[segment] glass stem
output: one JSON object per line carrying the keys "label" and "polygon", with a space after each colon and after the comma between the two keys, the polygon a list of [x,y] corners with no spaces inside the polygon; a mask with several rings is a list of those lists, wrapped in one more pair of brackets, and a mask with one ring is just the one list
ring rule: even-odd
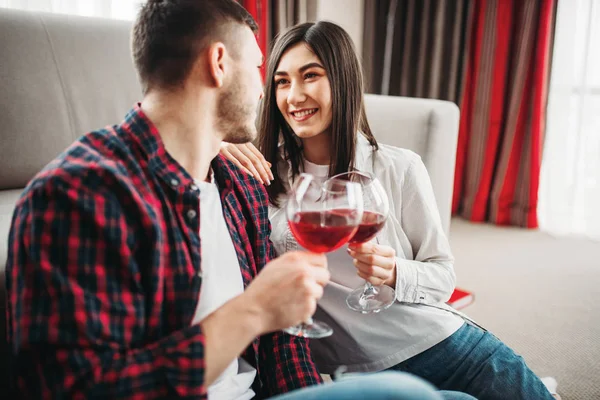
{"label": "glass stem", "polygon": [[375,290],[373,286],[370,282],[366,281],[365,284],[362,295],[363,298],[367,297],[374,294]]}

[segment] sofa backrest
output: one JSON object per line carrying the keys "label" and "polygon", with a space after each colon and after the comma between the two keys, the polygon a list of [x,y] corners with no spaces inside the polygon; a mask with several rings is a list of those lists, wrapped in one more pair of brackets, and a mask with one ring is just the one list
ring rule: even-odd
{"label": "sofa backrest", "polygon": [[0,189],[22,188],[32,176],[83,133],[120,121],[131,106],[140,99],[140,89],[132,64],[129,47],[130,22],[0,9],[0,40],[2,51],[0,77],[0,138],[2,145],[0,163]]}
{"label": "sofa backrest", "polygon": [[365,98],[365,104],[368,121],[378,142],[412,150],[421,156],[430,176],[441,219],[445,232],[449,233],[457,143],[459,123],[459,109],[454,103],[447,101],[390,96],[384,96],[368,94]]}

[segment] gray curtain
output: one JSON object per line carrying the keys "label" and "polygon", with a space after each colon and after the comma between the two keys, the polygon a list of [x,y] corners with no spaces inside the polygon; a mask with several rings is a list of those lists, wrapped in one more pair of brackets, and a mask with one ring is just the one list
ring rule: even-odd
{"label": "gray curtain", "polygon": [[467,55],[467,46],[473,11],[473,0],[366,0],[363,51],[363,62],[368,93],[449,100],[459,104],[462,96]]}
{"label": "gray curtain", "polygon": [[285,30],[290,27],[299,23],[316,21],[317,7],[318,0],[272,0],[271,29],[272,39],[280,32]]}

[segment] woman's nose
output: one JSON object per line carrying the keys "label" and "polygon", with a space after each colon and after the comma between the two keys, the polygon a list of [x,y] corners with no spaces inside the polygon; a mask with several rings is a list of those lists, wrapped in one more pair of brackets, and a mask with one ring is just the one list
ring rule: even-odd
{"label": "woman's nose", "polygon": [[295,104],[299,104],[305,101],[306,99],[306,95],[305,95],[303,86],[299,84],[292,84],[288,93],[288,104],[294,105]]}

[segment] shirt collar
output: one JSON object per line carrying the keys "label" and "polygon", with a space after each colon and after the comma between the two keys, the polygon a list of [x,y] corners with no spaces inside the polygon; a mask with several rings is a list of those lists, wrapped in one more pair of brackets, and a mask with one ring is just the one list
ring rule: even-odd
{"label": "shirt collar", "polygon": [[[358,132],[355,153],[355,158],[354,163],[355,169],[359,171],[373,173],[373,166],[371,161],[370,163],[372,152],[372,147],[368,140],[364,136],[361,132]],[[288,183],[292,188],[294,179],[291,162],[285,153],[285,148],[283,145],[283,140],[279,144],[280,153],[283,160],[285,160],[287,168],[287,175]],[[303,168],[301,164],[300,168]]]}
{"label": "shirt collar", "polygon": [[[127,138],[137,144],[146,159],[148,163],[148,167],[161,179],[178,192],[183,192],[194,184],[193,179],[183,167],[167,152],[157,128],[144,112],[141,108],[141,104],[137,103],[128,113],[121,125],[122,130]],[[227,191],[231,189],[232,181],[230,167],[220,156],[216,156],[211,163],[211,167],[218,186]]]}
{"label": "shirt collar", "polygon": [[372,147],[368,140],[364,136],[360,131],[357,135],[356,151],[354,163],[355,169],[362,172],[366,172],[373,173],[373,166],[371,161],[372,151]]}

